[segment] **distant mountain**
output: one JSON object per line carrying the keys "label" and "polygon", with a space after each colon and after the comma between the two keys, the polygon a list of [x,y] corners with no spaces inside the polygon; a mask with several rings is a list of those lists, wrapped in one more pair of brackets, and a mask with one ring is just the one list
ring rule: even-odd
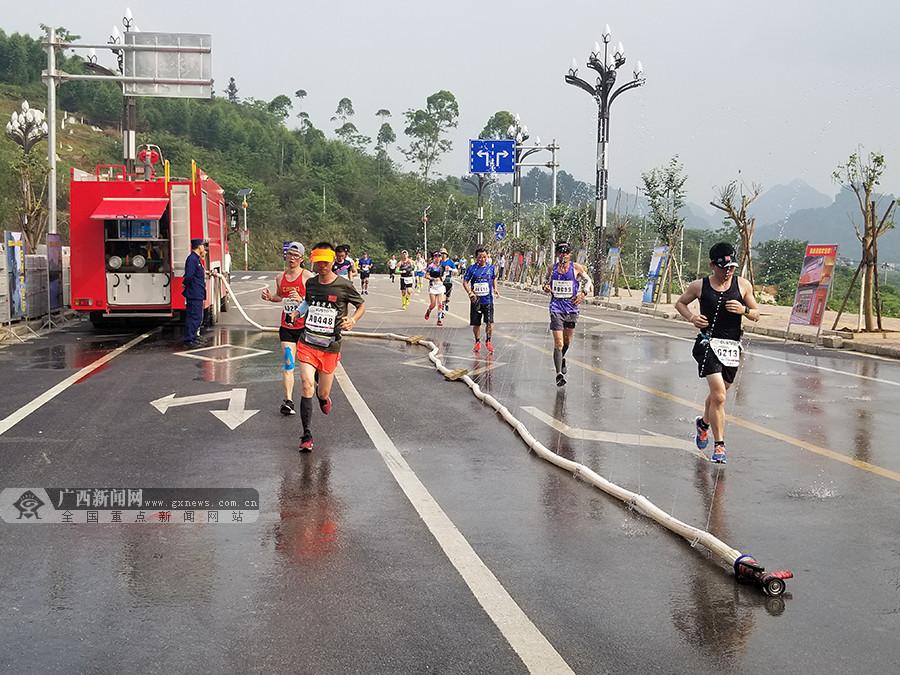
{"label": "distant mountain", "polygon": [[833,203],[832,198],[816,190],[800,179],[795,179],[786,185],[776,185],[762,193],[749,208],[750,215],[755,216],[758,225],[766,224],[781,221],[795,212],[808,209],[824,208]]}
{"label": "distant mountain", "polygon": [[[776,238],[804,240],[816,244],[839,244],[839,255],[852,259],[859,260],[861,252],[861,245],[855,234],[853,223],[860,223],[860,211],[855,197],[850,191],[842,190],[831,204],[824,208],[812,208],[799,210],[775,222],[757,227],[754,239],[759,243]],[[880,262],[900,262],[900,231],[895,229],[888,232],[879,239],[878,253]],[[879,214],[890,199],[894,199],[894,195],[884,195],[879,204]]]}

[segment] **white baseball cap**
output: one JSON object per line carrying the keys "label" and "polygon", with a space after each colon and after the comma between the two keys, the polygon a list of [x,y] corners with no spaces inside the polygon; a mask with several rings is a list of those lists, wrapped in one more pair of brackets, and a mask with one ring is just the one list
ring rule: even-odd
{"label": "white baseball cap", "polygon": [[305,254],[305,249],[302,243],[294,241],[288,245],[287,249],[287,253],[296,253],[302,256]]}

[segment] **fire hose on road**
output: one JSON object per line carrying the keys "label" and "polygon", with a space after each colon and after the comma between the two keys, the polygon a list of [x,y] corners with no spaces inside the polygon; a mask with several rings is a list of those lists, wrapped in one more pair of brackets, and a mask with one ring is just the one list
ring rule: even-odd
{"label": "fire hose on road", "polygon": [[[533,436],[524,424],[511,413],[508,408],[491,395],[482,391],[480,387],[467,373],[465,369],[451,370],[445,366],[439,356],[439,347],[432,342],[420,336],[408,336],[392,333],[369,333],[354,330],[345,334],[354,337],[404,342],[411,345],[420,345],[429,348],[428,358],[442,375],[449,380],[464,382],[478,399],[495,410],[515,431],[536,455],[625,503],[628,507],[653,520],[670,531],[684,538],[694,547],[700,544],[732,568],[737,580],[756,584],[767,596],[779,596],[785,591],[785,580],[794,577],[790,570],[767,571],[750,555],[733,548],[708,532],[690,525],[668,514],[645,497],[611,482],[583,464],[564,458],[550,450]],[[225,278],[217,274],[227,289],[239,311],[247,322],[262,331],[278,332],[278,328],[263,326],[249,317],[231,289]]]}

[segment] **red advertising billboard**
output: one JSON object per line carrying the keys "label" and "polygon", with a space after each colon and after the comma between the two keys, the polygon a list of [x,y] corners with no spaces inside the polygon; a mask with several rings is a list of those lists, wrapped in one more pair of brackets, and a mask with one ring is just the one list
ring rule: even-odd
{"label": "red advertising billboard", "polygon": [[820,326],[827,302],[831,286],[838,249],[838,245],[808,245],[801,269],[789,324]]}

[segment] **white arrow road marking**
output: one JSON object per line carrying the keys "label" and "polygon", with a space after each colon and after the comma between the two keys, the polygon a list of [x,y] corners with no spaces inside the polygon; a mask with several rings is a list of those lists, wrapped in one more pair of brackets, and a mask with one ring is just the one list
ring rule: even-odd
{"label": "white arrow road marking", "polygon": [[669,436],[645,430],[645,434],[630,434],[583,429],[570,426],[534,407],[522,405],[522,409],[550,427],[571,438],[577,439],[625,445],[631,445],[647,447],[668,448],[682,450],[707,461],[708,458],[697,450],[693,443]]}
{"label": "white arrow road marking", "polygon": [[247,389],[243,388],[236,388],[228,391],[208,393],[177,398],[175,393],[169,395],[150,402],[160,413],[166,414],[168,408],[228,399],[229,403],[227,410],[210,410],[210,412],[232,430],[236,428],[260,411],[245,409]]}
{"label": "white arrow road marking", "polygon": [[[220,363],[248,358],[264,354],[270,354],[270,350],[264,350],[225,343],[226,344],[217,345],[179,352],[174,352],[175,356],[191,358],[213,362]],[[225,349],[228,356],[220,357],[203,356],[199,353],[207,351]],[[235,355],[231,355],[231,350],[247,353],[238,353]]]}

